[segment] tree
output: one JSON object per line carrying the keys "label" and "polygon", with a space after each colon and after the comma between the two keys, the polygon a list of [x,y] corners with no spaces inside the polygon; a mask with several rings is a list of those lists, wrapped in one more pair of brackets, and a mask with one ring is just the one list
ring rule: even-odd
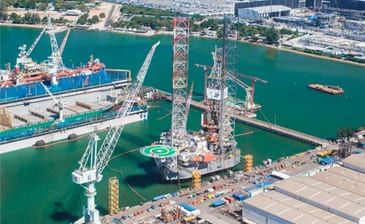
{"label": "tree", "polygon": [[266,30],[264,34],[265,38],[266,38],[266,42],[269,44],[277,44],[279,39],[279,33],[274,27],[270,27],[272,28]]}
{"label": "tree", "polygon": [[1,2],[0,0],[0,20],[7,20],[8,16],[8,14],[6,12],[7,6],[6,1],[2,0]]}
{"label": "tree", "polygon": [[22,18],[18,15],[15,13],[11,13],[9,19],[12,20],[13,23],[22,23]]}
{"label": "tree", "polygon": [[336,134],[338,138],[350,137],[351,136],[354,134],[354,130],[351,128],[342,127],[342,128],[337,129]]}
{"label": "tree", "polygon": [[104,19],[106,16],[104,12],[103,12],[99,14],[99,17],[102,19]]}
{"label": "tree", "polygon": [[88,21],[89,23],[94,24],[99,22],[99,17],[96,15],[95,15],[90,19]]}
{"label": "tree", "polygon": [[77,21],[78,24],[82,24],[83,25],[87,23],[88,14],[86,12],[85,14],[81,15]]}

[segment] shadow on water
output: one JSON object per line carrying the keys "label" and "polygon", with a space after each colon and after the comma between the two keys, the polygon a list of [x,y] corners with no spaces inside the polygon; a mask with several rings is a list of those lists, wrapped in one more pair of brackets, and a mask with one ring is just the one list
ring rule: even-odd
{"label": "shadow on water", "polygon": [[132,175],[126,177],[126,180],[131,186],[136,187],[147,187],[150,185],[156,184],[160,184],[162,181],[161,175],[159,173],[154,161],[152,159],[142,162],[138,162],[138,167],[144,169],[145,173],[144,174]]}
{"label": "shadow on water", "polygon": [[50,216],[54,221],[59,222],[66,221],[73,222],[77,220],[77,216],[73,215],[68,211],[65,208],[62,203],[58,202],[54,202],[54,208],[53,212]]}

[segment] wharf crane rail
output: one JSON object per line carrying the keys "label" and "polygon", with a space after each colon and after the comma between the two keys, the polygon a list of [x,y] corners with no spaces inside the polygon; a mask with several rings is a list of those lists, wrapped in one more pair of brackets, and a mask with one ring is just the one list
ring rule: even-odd
{"label": "wharf crane rail", "polygon": [[[263,121],[236,114],[234,114],[235,119],[241,122],[249,125],[255,127],[269,131],[298,140],[303,142],[323,146],[327,146],[331,144],[326,140],[301,132],[278,125]],[[158,96],[162,99],[169,101],[171,101],[171,94],[167,92],[156,89],[155,91]],[[199,102],[192,100],[190,105],[196,108],[204,110],[206,107],[203,102]]]}

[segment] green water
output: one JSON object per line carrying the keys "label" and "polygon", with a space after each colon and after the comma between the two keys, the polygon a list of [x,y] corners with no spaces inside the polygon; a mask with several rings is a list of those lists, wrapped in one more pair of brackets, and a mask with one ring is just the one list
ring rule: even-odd
{"label": "green water", "polygon": [[[324,138],[335,137],[337,127],[355,127],[365,124],[364,107],[365,68],[302,56],[251,45],[241,44],[239,48],[239,72],[268,80],[268,84],[256,83],[255,101],[263,106],[263,112],[258,115],[260,119],[267,119],[282,125]],[[89,140],[85,138],[75,142],[62,143],[45,149],[34,149],[30,148],[0,155],[0,223],[68,223],[77,217],[81,217],[82,207],[86,202],[82,188],[71,181],[71,172],[78,167],[77,162],[81,157]],[[63,54],[64,64],[70,66],[79,64],[88,60],[90,53],[99,58],[110,68],[131,68],[133,78],[136,75],[150,48],[154,43],[160,40],[162,44],[157,48],[144,84],[157,87],[167,91],[171,90],[171,73],[172,43],[171,36],[144,37],[109,33],[78,31],[72,31]],[[135,152],[109,162],[110,167],[121,170],[127,182],[145,198],[149,201],[153,196],[177,190],[179,185],[162,183],[158,174],[154,170],[154,161]],[[247,132],[252,130],[254,134],[236,137],[243,154],[250,153],[254,155],[255,164],[269,157],[274,159],[306,150],[312,146],[240,124],[236,124],[236,134]],[[166,102],[153,102],[149,111],[149,120],[126,126],[115,151],[115,155],[129,150],[148,145],[158,139],[160,131],[169,129],[171,116],[166,116],[170,110],[170,104]],[[5,27],[0,27],[0,65],[10,62],[13,66],[18,53],[17,47],[26,42],[29,47],[41,30]],[[203,72],[192,66],[196,63],[212,65],[211,54],[216,44],[220,44],[218,40],[191,38],[190,42],[189,71],[189,81],[194,80],[194,92],[202,94],[203,90]],[[120,181],[120,207],[137,204],[142,200],[131,191],[123,181],[120,174],[105,168],[103,182],[96,184],[97,191],[96,202],[103,213],[107,208],[107,181],[109,177],[118,176]],[[305,88],[310,83],[319,83],[339,85],[344,88],[345,94],[337,96],[330,95]],[[40,61],[50,54],[49,39],[45,35],[31,55],[35,60]],[[191,108],[188,127],[195,130],[199,128],[200,112]],[[239,95],[243,98],[244,92],[239,90]],[[63,34],[58,34],[58,39],[62,40]],[[242,163],[235,168],[242,167]]]}

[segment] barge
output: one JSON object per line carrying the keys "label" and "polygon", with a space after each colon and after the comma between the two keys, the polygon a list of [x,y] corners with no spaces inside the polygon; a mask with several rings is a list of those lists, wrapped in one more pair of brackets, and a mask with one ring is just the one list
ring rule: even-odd
{"label": "barge", "polygon": [[326,93],[333,94],[335,95],[344,93],[344,91],[341,87],[337,86],[330,85],[314,84],[309,84],[308,87],[309,88],[321,91]]}

